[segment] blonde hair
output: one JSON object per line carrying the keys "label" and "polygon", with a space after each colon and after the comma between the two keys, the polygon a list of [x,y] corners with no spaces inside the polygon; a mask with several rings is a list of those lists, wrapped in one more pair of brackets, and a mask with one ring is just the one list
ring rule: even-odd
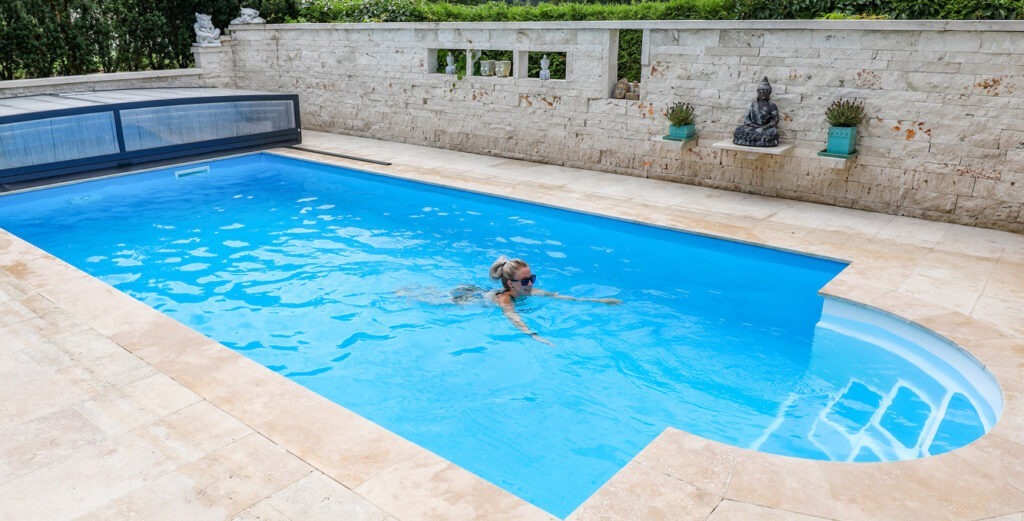
{"label": "blonde hair", "polygon": [[514,276],[516,271],[529,265],[521,259],[515,259],[509,260],[506,256],[501,256],[491,265],[489,273],[491,278],[496,280],[500,280],[504,289],[509,290],[509,285],[508,281]]}

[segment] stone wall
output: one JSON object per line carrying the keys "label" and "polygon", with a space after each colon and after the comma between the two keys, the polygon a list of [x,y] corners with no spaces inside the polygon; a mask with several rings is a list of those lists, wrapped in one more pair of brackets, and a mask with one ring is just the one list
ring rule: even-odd
{"label": "stone wall", "polygon": [[0,81],[0,98],[36,95],[137,88],[190,87],[200,87],[209,86],[211,82],[204,76],[204,71],[197,69],[182,69],[180,70],[168,70],[99,74],[19,80]]}
{"label": "stone wall", "polygon": [[[676,22],[266,25],[233,27],[230,49],[238,88],[300,93],[305,128],[510,157],[1007,230],[1024,231],[1024,24],[1017,22],[912,22],[894,21]],[[732,136],[764,75],[771,80],[782,117],[783,143],[795,145],[786,155],[747,155],[711,146]],[[864,99],[871,120],[860,126],[859,155],[845,163],[820,157],[828,132],[822,111],[839,97]],[[514,51],[519,60],[512,78],[480,77],[452,78],[434,70],[436,52],[451,49],[497,49]],[[619,29],[639,29],[645,31],[640,101],[611,99]],[[685,145],[655,139],[667,132],[664,108],[678,99],[696,105],[699,141]],[[527,78],[521,59],[526,51],[568,53],[567,80]]]}
{"label": "stone wall", "polygon": [[[222,47],[195,48],[203,85],[300,94],[305,128],[625,174],[1019,232],[1024,231],[1024,22],[814,21],[649,21],[631,22],[400,24],[306,24],[233,26]],[[783,155],[747,154],[715,147],[739,124],[762,75],[770,79],[782,117],[783,143],[794,146]],[[870,119],[859,128],[858,155],[847,162],[818,156],[826,141],[825,107],[838,97],[864,100]],[[513,51],[516,61],[512,77],[450,77],[435,70],[437,53],[452,49]],[[641,95],[638,101],[611,99],[619,30],[644,31]],[[677,100],[696,105],[698,141],[683,144],[658,139],[668,132],[663,110]],[[527,77],[526,52],[567,53],[567,79],[554,81]],[[6,82],[0,84],[0,97],[9,95]]]}

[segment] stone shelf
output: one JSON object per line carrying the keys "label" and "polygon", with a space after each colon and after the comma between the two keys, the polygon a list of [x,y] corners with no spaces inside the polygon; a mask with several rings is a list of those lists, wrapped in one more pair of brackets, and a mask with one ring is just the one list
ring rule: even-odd
{"label": "stone shelf", "polygon": [[668,143],[678,143],[686,146],[691,143],[696,143],[698,137],[696,134],[686,139],[670,139],[665,136],[657,136],[650,138],[653,141],[658,141]]}
{"label": "stone shelf", "polygon": [[755,159],[763,155],[780,155],[788,153],[793,148],[793,144],[786,144],[773,147],[754,147],[738,145],[734,144],[731,140],[723,140],[710,145],[714,148],[739,152],[745,159]]}
{"label": "stone shelf", "polygon": [[824,149],[817,154],[830,168],[842,170],[848,168],[857,154],[856,152],[848,155],[844,154],[837,154],[829,153]]}

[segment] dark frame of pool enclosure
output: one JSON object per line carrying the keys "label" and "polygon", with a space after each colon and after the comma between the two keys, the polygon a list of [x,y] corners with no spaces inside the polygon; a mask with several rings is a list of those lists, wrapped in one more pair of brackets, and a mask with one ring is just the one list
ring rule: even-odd
{"label": "dark frame of pool enclosure", "polygon": [[301,143],[299,100],[297,94],[270,94],[261,93],[202,96],[112,103],[0,116],[0,183],[20,182],[175,158],[243,148],[287,146]]}

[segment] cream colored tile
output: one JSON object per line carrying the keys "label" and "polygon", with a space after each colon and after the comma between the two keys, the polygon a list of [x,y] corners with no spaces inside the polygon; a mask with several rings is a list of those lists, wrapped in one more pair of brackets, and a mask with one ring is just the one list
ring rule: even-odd
{"label": "cream colored tile", "polygon": [[[978,446],[986,446],[984,450],[975,450],[973,445],[966,448],[937,456],[907,462],[893,492],[905,494],[912,491],[918,496],[933,495],[933,505],[939,507],[946,516],[952,519],[980,519],[1010,512],[1024,511],[1024,492],[1020,487],[1024,478],[1024,471],[1014,464],[1011,469],[1000,462],[1002,458],[1020,454],[1021,444],[992,440],[984,440]],[[971,490],[971,494],[964,494],[963,490]],[[985,457],[980,456],[984,452],[990,453]]]}
{"label": "cream colored tile", "polygon": [[749,521],[753,520],[762,521],[824,521],[825,518],[814,517],[783,510],[769,508],[758,505],[725,500],[717,507],[711,515],[707,517],[707,521]]}
{"label": "cream colored tile", "polygon": [[923,314],[918,316],[910,317],[921,326],[932,330],[962,346],[966,347],[970,352],[970,347],[974,342],[982,340],[1000,340],[1008,338],[1008,334],[996,325],[958,312],[941,312],[934,314]]}
{"label": "cream colored tile", "polygon": [[[372,478],[382,469],[391,467],[425,452],[423,449],[328,400],[263,368],[268,373],[234,381],[234,387],[225,386],[222,391],[210,395],[210,400],[248,425],[269,436],[288,450],[307,461],[314,462],[324,473],[348,487],[353,488]],[[246,389],[246,393],[237,393],[239,387]]]}
{"label": "cream colored tile", "polygon": [[230,521],[304,521],[302,520],[289,518],[282,513],[278,511],[265,500],[249,508],[230,518]]}
{"label": "cream colored tile", "polygon": [[987,296],[1020,301],[1024,301],[1024,261],[1015,261],[1004,257],[999,259],[990,276],[983,293]]}
{"label": "cream colored tile", "polygon": [[973,340],[969,342],[969,353],[982,364],[989,368],[1002,367],[1016,369],[1024,365],[1024,339],[1010,338],[998,338],[996,339]]}
{"label": "cream colored tile", "polygon": [[940,302],[952,309],[961,313],[970,314],[980,297],[981,288],[972,283],[964,283],[921,275],[912,275],[899,287],[899,291],[918,298],[935,302]]}
{"label": "cream colored tile", "polygon": [[[1024,363],[1016,367],[999,366],[985,367],[994,377],[1000,386],[1001,391],[1005,394],[1008,393],[1024,393]],[[1022,439],[1024,439],[1024,433],[1022,433]]]}
{"label": "cream colored tile", "polygon": [[[891,288],[900,286],[909,277],[910,271],[902,268],[889,265],[880,265],[879,263],[855,261],[844,269],[839,276],[829,282],[826,286],[832,294],[843,295],[849,295],[850,298],[866,304],[872,304],[872,302],[862,301],[855,295],[861,295],[866,298],[870,296],[890,295],[894,293]],[[835,293],[833,293],[842,289],[843,293]]]}
{"label": "cream colored tile", "polygon": [[108,502],[142,487],[175,468],[176,462],[164,453],[161,446],[147,439],[133,436],[120,436],[89,447],[56,463],[0,486],[0,519],[15,519],[21,521],[63,519],[71,519],[88,513]]}
{"label": "cream colored tile", "polygon": [[139,428],[147,431],[160,440],[177,454],[190,461],[197,459],[234,443],[252,433],[253,429],[206,401],[199,401],[163,417],[150,424]]}
{"label": "cream colored tile", "polygon": [[987,518],[981,521],[1024,521],[1024,513],[1015,513],[1017,514],[1002,515],[1000,516]]}
{"label": "cream colored tile", "polygon": [[961,253],[998,258],[1005,250],[1006,245],[1015,243],[1020,238],[1012,233],[995,230],[957,225],[952,225],[943,236],[941,241],[936,245],[936,249]]}
{"label": "cream colored tile", "polygon": [[107,390],[75,405],[75,409],[88,419],[102,431],[109,434],[123,433],[153,422],[160,418],[185,408],[202,399],[163,374],[158,374],[132,383],[113,386],[106,386]]}
{"label": "cream colored tile", "polygon": [[931,248],[940,242],[945,234],[956,225],[946,223],[942,223],[901,216],[894,216],[891,221],[876,234],[876,238],[900,244],[915,245]]}
{"label": "cream colored tile", "polygon": [[741,451],[737,453],[733,474],[724,498],[735,501],[760,505],[770,508],[829,518],[845,518],[847,506],[840,503],[834,494],[823,467],[828,463]]}
{"label": "cream colored tile", "polygon": [[982,295],[978,300],[970,315],[978,317],[998,325],[1003,330],[1009,333],[1024,336],[1024,300],[1016,299],[1006,299]]}
{"label": "cream colored tile", "polygon": [[963,450],[954,451],[952,456],[960,459],[958,463],[977,468],[980,475],[986,475],[1020,489],[1024,486],[1024,468],[1017,464],[1016,457],[1024,451],[1024,433],[1014,428],[1008,423],[997,423],[995,427],[979,440],[969,445]]}
{"label": "cream colored tile", "polygon": [[[54,355],[63,352],[51,343],[48,337],[55,332],[44,320],[37,316],[5,326],[0,326],[0,336],[3,340],[0,344],[0,355],[7,354],[44,345],[47,350],[53,351]],[[27,356],[35,358],[40,355],[27,351]]]}
{"label": "cream colored tile", "polygon": [[973,290],[980,290],[984,288],[996,265],[995,259],[959,253],[932,250],[921,262],[915,270],[914,274],[937,280],[945,280]]}
{"label": "cream colored tile", "polygon": [[721,500],[721,496],[635,463],[629,463],[582,505],[567,517],[567,521],[616,520],[704,520],[712,513]]}
{"label": "cream colored tile", "polygon": [[3,400],[0,400],[0,428],[27,422],[83,400],[87,397],[81,389],[51,369],[44,368],[36,363],[23,351],[17,351],[13,353],[0,354],[0,380],[4,387]]}
{"label": "cream colored tile", "polygon": [[90,395],[97,385],[129,385],[143,379],[152,377],[159,374],[154,368],[129,352],[115,342],[91,329],[84,329],[50,336],[56,346],[70,362],[60,361],[59,372],[69,378]]}
{"label": "cream colored tile", "polygon": [[[104,503],[79,519],[85,521],[112,519],[161,519],[222,520],[233,516],[313,472],[310,467],[257,434],[250,434],[242,439],[131,491]],[[305,498],[311,502],[321,499]]]}
{"label": "cream colored tile", "polygon": [[702,438],[673,428],[668,428],[634,458],[633,463],[646,467],[719,496],[724,495],[731,477],[737,448]]}
{"label": "cream colored tile", "polygon": [[876,240],[880,240],[880,234],[891,224],[895,217],[891,215],[848,208],[841,208],[824,205],[818,205],[829,209],[828,216],[819,228],[823,230],[829,230],[846,233],[870,236]]}
{"label": "cream colored tile", "polygon": [[211,503],[221,505],[226,509],[229,516],[236,514],[310,474],[314,471],[309,465],[259,434],[251,434],[205,457],[180,468],[176,471],[194,482],[199,500],[209,499]]}
{"label": "cream colored tile", "polygon": [[399,519],[496,519],[521,520],[554,520],[553,516],[468,472],[434,455],[424,451],[377,473],[366,482],[353,490]]}
{"label": "cream colored tile", "polygon": [[[1024,442],[1021,438],[1024,434],[1024,393],[1018,392],[1009,392],[1004,389],[1004,407],[1002,415],[995,426],[992,431],[1007,439],[1020,442]],[[1012,460],[1015,462],[1020,460]]]}
{"label": "cream colored tile", "polygon": [[198,484],[190,477],[177,472],[171,472],[140,487],[108,501],[88,512],[74,517],[75,521],[137,520],[142,521],[159,519],[201,521],[220,521],[226,519],[231,515],[228,498],[222,497],[212,497],[197,489]]}
{"label": "cream colored tile", "polygon": [[106,435],[99,430],[86,418],[72,408],[62,408],[29,421],[11,425],[0,429],[0,484],[6,483],[59,462],[106,439]]}
{"label": "cream colored tile", "polygon": [[318,472],[314,472],[264,500],[260,504],[267,504],[287,519],[307,521],[383,521],[388,517],[387,513],[354,492]]}
{"label": "cream colored tile", "polygon": [[96,329],[111,338],[126,349],[136,353],[145,349],[162,349],[171,356],[176,348],[211,342],[208,338],[142,303],[132,300],[118,302],[116,307],[111,306],[124,322],[116,325],[109,325]]}
{"label": "cream colored tile", "polygon": [[[830,463],[822,464],[823,476],[829,491],[828,495],[834,503],[838,518],[851,521],[889,519],[912,520],[928,520],[943,519],[947,517],[946,511],[936,499],[935,492],[930,483],[921,483],[909,478],[921,473],[907,468],[908,462],[879,464],[848,464]],[[955,479],[951,475],[945,479]]]}
{"label": "cream colored tile", "polygon": [[24,322],[37,316],[38,315],[22,302],[29,297],[25,297],[17,300],[10,300],[0,301],[0,327],[4,327]]}

